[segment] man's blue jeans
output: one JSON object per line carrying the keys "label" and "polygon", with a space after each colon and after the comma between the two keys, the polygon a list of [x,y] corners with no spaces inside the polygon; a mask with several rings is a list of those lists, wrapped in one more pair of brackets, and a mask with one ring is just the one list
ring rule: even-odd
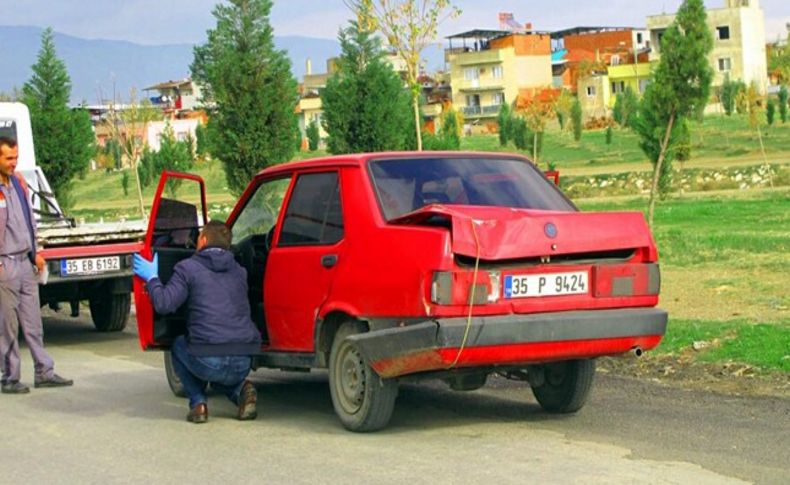
{"label": "man's blue jeans", "polygon": [[211,383],[212,387],[226,395],[234,404],[238,404],[238,400],[241,388],[251,368],[251,358],[247,356],[227,356],[213,357],[194,356],[188,353],[186,340],[184,336],[178,336],[174,342],[171,350],[174,370],[180,379],[188,396],[190,409],[200,403],[206,403],[207,399],[205,393],[207,384]]}

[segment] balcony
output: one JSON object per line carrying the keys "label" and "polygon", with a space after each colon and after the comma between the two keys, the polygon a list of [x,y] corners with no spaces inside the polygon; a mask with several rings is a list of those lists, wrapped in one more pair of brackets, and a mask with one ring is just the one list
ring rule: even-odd
{"label": "balcony", "polygon": [[467,118],[474,118],[491,117],[496,116],[499,112],[501,105],[488,105],[484,106],[465,106],[461,108],[463,115]]}
{"label": "balcony", "polygon": [[461,66],[485,64],[491,64],[502,63],[504,59],[504,55],[502,49],[490,49],[488,50],[471,51],[451,54],[449,57],[451,57],[450,61]]}

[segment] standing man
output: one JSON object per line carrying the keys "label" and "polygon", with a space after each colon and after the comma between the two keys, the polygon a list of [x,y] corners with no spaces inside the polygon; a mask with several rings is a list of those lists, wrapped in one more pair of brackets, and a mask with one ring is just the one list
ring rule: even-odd
{"label": "standing man", "polygon": [[261,336],[251,319],[247,291],[247,275],[245,269],[238,264],[229,250],[232,237],[230,229],[222,222],[210,221],[204,227],[197,239],[197,252],[191,257],[176,264],[172,275],[165,286],[158,277],[158,257],[150,262],[135,253],[134,260],[134,273],[146,281],[146,287],[156,312],[160,314],[173,313],[186,303],[187,311],[187,335],[176,337],[171,350],[174,369],[181,381],[189,400],[188,422],[205,423],[208,418],[206,388],[209,382],[214,389],[224,393],[238,407],[237,420],[249,420],[257,418],[257,394],[253,384],[246,380],[251,368],[251,355],[260,352]]}
{"label": "standing man", "polygon": [[20,360],[18,338],[18,329],[20,325],[33,359],[35,369],[34,384],[35,388],[69,386],[74,382],[54,374],[54,362],[44,348],[38,289],[37,273],[43,269],[44,259],[36,253],[36,228],[26,183],[20,174],[15,173],[18,159],[18,147],[15,140],[0,136],[0,357],[3,369],[0,390],[9,394],[29,393],[29,388],[20,381]]}

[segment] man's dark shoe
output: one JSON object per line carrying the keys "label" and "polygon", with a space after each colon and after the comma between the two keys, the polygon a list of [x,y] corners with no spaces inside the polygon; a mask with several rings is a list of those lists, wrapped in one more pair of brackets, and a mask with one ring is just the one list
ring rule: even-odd
{"label": "man's dark shoe", "polygon": [[245,381],[240,392],[239,398],[237,419],[242,420],[254,420],[257,416],[257,392],[252,382],[248,381]]}
{"label": "man's dark shoe", "polygon": [[18,381],[11,381],[2,383],[0,390],[2,393],[11,394],[20,394],[29,393],[30,391],[29,387],[25,385]]}
{"label": "man's dark shoe", "polygon": [[72,386],[73,384],[73,380],[64,378],[54,373],[50,378],[42,379],[35,379],[34,384],[35,388],[59,387]]}
{"label": "man's dark shoe", "polygon": [[208,414],[207,407],[206,403],[199,403],[192,408],[187,415],[187,421],[198,424],[205,423],[208,419]]}

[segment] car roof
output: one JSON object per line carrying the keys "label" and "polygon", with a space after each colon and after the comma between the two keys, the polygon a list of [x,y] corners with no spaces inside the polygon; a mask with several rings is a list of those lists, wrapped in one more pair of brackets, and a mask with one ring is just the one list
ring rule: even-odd
{"label": "car roof", "polygon": [[269,167],[259,172],[257,177],[266,177],[289,173],[296,171],[345,166],[363,167],[367,161],[375,159],[392,159],[401,158],[405,159],[424,158],[494,158],[517,159],[527,162],[531,162],[527,158],[517,154],[511,153],[483,152],[441,151],[402,151],[398,152],[384,152],[338,155],[298,161],[289,162]]}

